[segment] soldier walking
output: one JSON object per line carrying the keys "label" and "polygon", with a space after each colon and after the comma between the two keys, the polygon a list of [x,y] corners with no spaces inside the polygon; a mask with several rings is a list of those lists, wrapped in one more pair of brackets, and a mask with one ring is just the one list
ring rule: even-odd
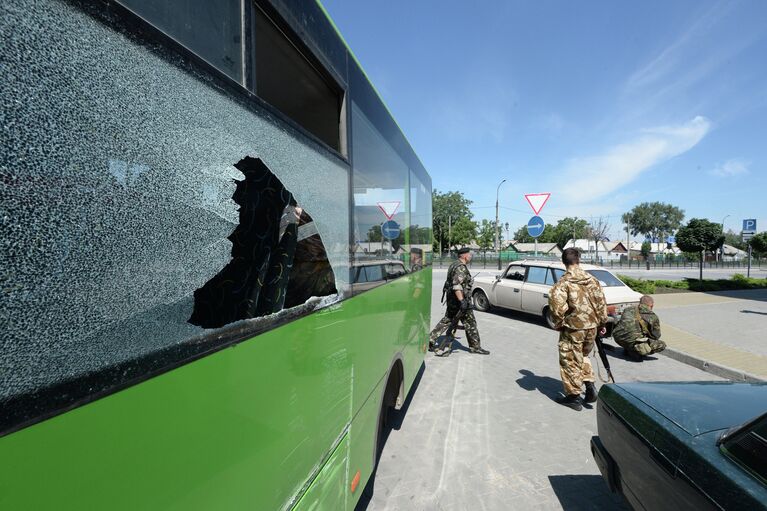
{"label": "soldier walking", "polygon": [[472,256],[469,248],[458,249],[458,260],[451,264],[448,270],[447,277],[443,291],[443,296],[447,301],[447,307],[445,315],[430,333],[429,350],[433,352],[436,348],[436,340],[448,329],[456,315],[462,313],[461,320],[463,324],[471,353],[486,355],[491,353],[480,346],[480,338],[475,317],[470,306],[470,294],[473,281],[467,265],[471,260]]}
{"label": "soldier walking", "polygon": [[575,248],[567,248],[562,255],[562,260],[566,267],[566,272],[552,288],[549,294],[549,306],[556,328],[559,332],[559,359],[560,371],[565,396],[556,401],[575,410],[582,410],[581,390],[584,383],[586,388],[584,400],[588,403],[596,401],[597,396],[594,384],[595,380],[589,356],[592,351],[598,327],[602,333],[607,320],[606,300],[599,282],[592,276],[580,268],[580,254]]}
{"label": "soldier walking", "polygon": [[622,311],[621,317],[614,329],[612,335],[617,344],[624,348],[626,355],[635,360],[641,360],[645,356],[662,351],[666,348],[666,344],[660,340],[661,332],[659,318],[652,310],[654,302],[652,297],[646,295],[642,296],[638,305],[628,307]]}

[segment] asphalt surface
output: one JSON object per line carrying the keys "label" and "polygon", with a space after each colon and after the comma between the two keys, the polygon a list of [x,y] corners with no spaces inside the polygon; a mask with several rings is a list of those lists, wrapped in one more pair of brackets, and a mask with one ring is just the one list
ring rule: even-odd
{"label": "asphalt surface", "polygon": [[[445,359],[427,354],[423,373],[403,409],[395,415],[395,428],[388,437],[379,466],[372,499],[362,504],[359,509],[380,510],[524,510],[532,509],[603,510],[626,509],[618,497],[609,493],[589,450],[589,440],[597,432],[594,408],[577,412],[553,402],[561,391],[557,354],[557,333],[545,327],[539,318],[505,311],[491,313],[476,313],[483,346],[492,351],[490,356],[473,355],[460,348]],[[632,362],[619,357],[616,350],[610,359],[616,381],[653,381],[714,380],[719,378],[667,357],[657,355],[643,362]],[[443,315],[440,298],[445,271],[434,270],[432,325]],[[459,342],[466,344],[459,330]]]}

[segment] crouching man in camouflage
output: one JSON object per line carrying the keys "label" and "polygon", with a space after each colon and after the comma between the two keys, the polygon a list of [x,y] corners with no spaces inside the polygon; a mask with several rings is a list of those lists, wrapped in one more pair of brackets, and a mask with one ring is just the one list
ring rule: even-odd
{"label": "crouching man in camouflage", "polygon": [[447,302],[447,309],[445,315],[430,333],[429,344],[429,350],[434,351],[437,347],[436,342],[440,335],[448,329],[456,315],[462,313],[460,320],[463,324],[471,353],[486,355],[491,352],[481,347],[479,334],[475,317],[470,305],[471,288],[474,282],[467,266],[472,257],[469,248],[462,248],[457,251],[458,255],[458,260],[451,264],[448,270],[443,296]]}
{"label": "crouching man in camouflage", "polygon": [[666,348],[666,344],[660,340],[661,334],[660,323],[658,317],[652,310],[654,301],[652,297],[645,295],[641,297],[639,305],[627,307],[622,313],[621,318],[613,330],[613,339],[623,348],[627,356],[636,360],[641,360],[645,356],[662,351]]}
{"label": "crouching man in camouflage", "polygon": [[607,319],[606,301],[601,286],[595,278],[580,268],[580,254],[575,248],[564,249],[562,260],[566,267],[566,272],[552,288],[549,294],[549,306],[553,320],[559,333],[559,362],[565,397],[558,400],[558,402],[575,410],[582,410],[582,403],[580,395],[584,382],[586,387],[584,400],[589,403],[596,401],[597,396],[594,384],[595,379],[589,357],[594,345],[597,329],[603,329]]}

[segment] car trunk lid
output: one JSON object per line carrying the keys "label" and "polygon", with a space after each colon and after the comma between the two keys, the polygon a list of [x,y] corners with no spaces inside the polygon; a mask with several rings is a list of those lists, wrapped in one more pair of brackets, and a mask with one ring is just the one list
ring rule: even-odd
{"label": "car trunk lid", "polygon": [[725,429],[744,422],[767,411],[767,383],[697,382],[660,383],[627,383],[618,385],[625,391],[663,415],[691,435],[695,436],[717,430]]}

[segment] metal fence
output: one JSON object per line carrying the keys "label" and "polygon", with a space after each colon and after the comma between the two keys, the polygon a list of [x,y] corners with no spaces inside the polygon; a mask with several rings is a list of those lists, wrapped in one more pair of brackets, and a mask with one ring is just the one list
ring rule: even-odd
{"label": "metal fence", "polygon": [[[699,269],[699,261],[678,259],[674,260],[656,260],[652,259],[648,261],[634,260],[606,260],[602,259],[598,261],[583,258],[582,263],[595,264],[608,268],[623,269],[679,269]],[[476,253],[469,265],[470,268],[495,269],[499,268],[499,258],[497,253]],[[561,261],[561,257],[555,256],[540,255],[536,257],[531,254],[503,253],[500,256],[500,267],[504,268],[509,262],[517,260],[530,260]],[[745,272],[749,263],[745,261],[707,261],[703,264],[705,269],[741,269]],[[455,260],[454,256],[444,255],[433,255],[433,268],[447,268]],[[767,259],[752,258],[751,269],[767,267]]]}

